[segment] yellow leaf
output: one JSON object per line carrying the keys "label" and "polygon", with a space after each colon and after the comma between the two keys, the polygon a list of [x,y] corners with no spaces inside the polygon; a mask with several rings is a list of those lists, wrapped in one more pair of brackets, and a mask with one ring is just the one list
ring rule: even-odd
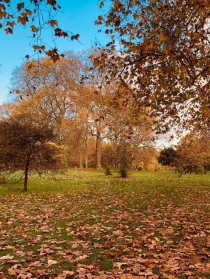
{"label": "yellow leaf", "polygon": [[162,32],[159,36],[159,41],[162,42],[165,40],[165,37],[163,33]]}
{"label": "yellow leaf", "polygon": [[40,49],[40,46],[38,45],[34,45],[32,46],[35,51]]}

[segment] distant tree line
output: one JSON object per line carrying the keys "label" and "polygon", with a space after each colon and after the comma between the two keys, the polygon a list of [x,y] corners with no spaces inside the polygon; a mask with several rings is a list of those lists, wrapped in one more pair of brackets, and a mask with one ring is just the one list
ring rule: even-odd
{"label": "distant tree line", "polygon": [[200,136],[190,133],[180,140],[179,144],[177,145],[175,149],[173,147],[169,147],[162,150],[158,158],[158,162],[165,166],[173,167],[181,174],[192,173],[192,172],[204,174],[208,171],[210,171],[210,137],[207,135],[202,135]]}
{"label": "distant tree line", "polygon": [[89,72],[91,61],[87,55],[79,55],[69,52],[55,63],[48,58],[43,58],[38,62],[34,60],[28,61],[14,71],[12,79],[11,96],[12,102],[1,106],[0,115],[0,169],[14,171],[21,169],[25,172],[24,188],[26,192],[29,170],[36,170],[40,172],[48,169],[53,170],[72,167],[84,168],[93,167],[97,169],[110,168],[125,173],[130,169],[154,169],[157,163],[158,152],[153,148],[154,136],[152,129],[152,120],[146,109],[136,109],[132,90],[114,82],[108,84],[105,78],[99,77],[95,71]]}

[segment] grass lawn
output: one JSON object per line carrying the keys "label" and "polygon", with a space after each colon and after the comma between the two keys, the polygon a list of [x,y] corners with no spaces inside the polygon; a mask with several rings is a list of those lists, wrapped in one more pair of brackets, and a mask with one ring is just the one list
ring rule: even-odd
{"label": "grass lawn", "polygon": [[128,179],[120,179],[117,174],[106,176],[102,171],[84,170],[74,169],[62,175],[39,177],[35,175],[31,176],[27,193],[22,193],[23,181],[15,181],[13,176],[8,183],[0,184],[0,279],[55,278],[59,279],[72,278],[93,278],[104,279],[109,278],[130,279],[134,278],[163,279],[197,279],[210,278],[210,174],[202,175],[185,175],[180,179],[176,173],[164,172],[131,172]]}

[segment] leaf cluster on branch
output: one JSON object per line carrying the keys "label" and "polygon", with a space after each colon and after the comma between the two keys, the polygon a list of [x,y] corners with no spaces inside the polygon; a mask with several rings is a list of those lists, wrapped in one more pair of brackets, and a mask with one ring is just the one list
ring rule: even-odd
{"label": "leaf cluster on branch", "polygon": [[[48,29],[51,31],[51,36],[55,38],[58,37],[70,38],[72,40],[79,40],[79,34],[70,34],[59,27],[59,23],[56,17],[60,10],[61,10],[61,6],[59,5],[57,0],[37,0],[23,1],[16,4],[10,0],[2,0],[0,4],[0,28],[7,34],[13,34],[16,26],[30,27],[31,34],[32,38],[32,47],[34,51],[40,54],[44,53],[50,57],[55,63],[60,57],[59,50],[55,47],[47,48],[48,43],[44,41],[45,33]],[[26,60],[30,58],[27,53]]]}
{"label": "leaf cluster on branch", "polygon": [[[171,1],[165,0],[112,0],[110,9],[107,14],[99,16],[94,24],[104,26],[104,33],[110,36],[109,42],[103,47],[101,47],[100,55],[95,58],[95,66],[99,68],[101,72],[108,69],[108,77],[121,80],[129,84],[136,92],[136,100],[141,106],[143,104],[151,109],[151,113],[156,119],[159,127],[161,119],[161,131],[166,131],[172,124],[176,123],[184,127],[196,127],[199,129],[208,129],[210,124],[209,90],[210,64],[209,48],[210,44],[210,2],[207,0],[202,1],[196,0],[175,0]],[[100,1],[100,7],[103,7],[106,1]]]}

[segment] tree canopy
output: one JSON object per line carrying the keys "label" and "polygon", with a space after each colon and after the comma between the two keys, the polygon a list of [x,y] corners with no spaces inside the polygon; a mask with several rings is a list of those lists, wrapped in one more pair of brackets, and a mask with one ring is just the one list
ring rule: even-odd
{"label": "tree canopy", "polygon": [[[94,63],[93,68],[97,67],[107,79],[114,79],[127,84],[135,94],[136,102],[141,106],[149,107],[151,116],[155,118],[157,126],[162,132],[166,132],[174,124],[187,128],[208,129],[210,124],[209,94],[210,58],[209,54],[210,36],[210,18],[209,14],[210,6],[209,1],[191,0],[182,1],[178,0],[111,0],[111,7],[105,15],[99,15],[95,22],[110,38],[109,42],[104,46],[100,48],[99,55],[94,57]],[[29,26],[31,30],[34,51],[39,53],[48,55],[55,62],[62,56],[56,47],[49,49],[43,39],[43,31],[50,29],[54,37],[68,37],[73,40],[79,38],[79,34],[74,35],[62,30],[56,17],[56,13],[61,9],[58,0],[33,0],[16,3],[10,0],[2,0],[0,6],[0,28],[7,34],[12,34],[16,25]],[[103,8],[107,0],[101,0],[98,7]]]}
{"label": "tree canopy", "polygon": [[197,172],[202,172],[200,173],[206,172],[208,166],[210,162],[210,138],[208,134],[201,136],[196,135],[191,133],[190,133],[181,139],[177,147],[177,165],[180,172],[191,172],[194,170]]}
{"label": "tree canopy", "polygon": [[[210,6],[210,2],[207,0],[202,1],[198,0],[176,0],[172,1],[164,0],[111,0],[111,7],[107,14],[98,17],[95,23],[105,28],[104,32],[110,36],[110,41],[101,50],[100,54],[95,60],[95,64],[103,73],[104,69],[109,69],[108,77],[122,80],[130,85],[136,92],[136,99],[139,104],[150,107],[152,116],[153,114],[159,124],[161,119],[162,131],[166,131],[172,123],[180,124],[184,127],[196,127],[204,129],[208,128],[210,123],[209,95],[210,59],[209,53],[210,39],[210,19],[209,14]],[[106,0],[100,2],[101,9],[106,1]]]}
{"label": "tree canopy", "polygon": [[34,170],[41,171],[47,169],[55,170],[62,167],[62,153],[64,153],[63,147],[56,143],[56,135],[53,129],[46,120],[40,118],[35,112],[35,108],[29,103],[23,103],[18,106],[11,106],[9,114],[0,118],[0,170],[8,170],[13,171],[20,170],[24,170],[24,191],[27,191],[28,176],[29,170]]}
{"label": "tree canopy", "polygon": [[170,166],[172,167],[176,165],[177,157],[177,151],[172,147],[167,147],[169,148],[164,148],[163,151],[162,149],[158,158],[158,162],[162,164],[164,166]]}

